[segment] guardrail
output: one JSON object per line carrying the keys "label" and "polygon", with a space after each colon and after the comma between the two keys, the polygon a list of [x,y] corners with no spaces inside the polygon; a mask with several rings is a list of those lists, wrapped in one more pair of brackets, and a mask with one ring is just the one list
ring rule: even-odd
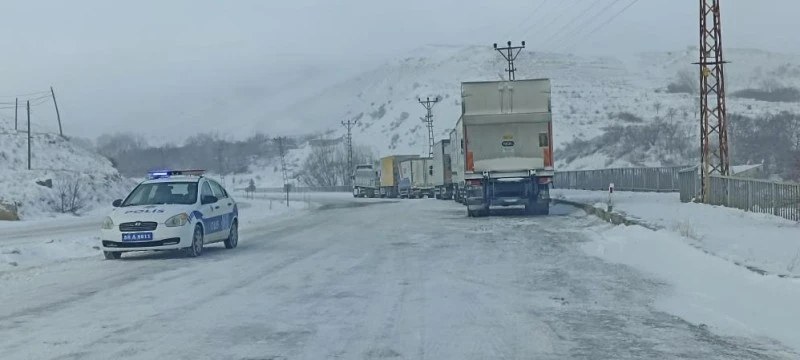
{"label": "guardrail", "polygon": [[[800,222],[800,184],[786,183],[744,178],[711,175],[708,204],[735,208],[751,212],[769,214]],[[681,202],[687,202],[694,201],[699,198],[701,192],[700,175],[697,167],[682,170],[679,176],[681,180]]]}
{"label": "guardrail", "polygon": [[[655,192],[679,192],[681,202],[693,202],[700,198],[701,184],[698,166],[673,166],[671,167],[636,168],[626,168],[556,172],[553,188],[607,191],[609,184],[614,183],[615,190],[622,191]],[[735,208],[751,212],[769,214],[800,222],[800,184],[785,183],[734,177],[711,176],[709,204]]]}
{"label": "guardrail", "polygon": [[[352,192],[352,186],[332,186],[330,187],[292,187],[290,191],[291,193],[308,192]],[[286,190],[282,187],[272,187],[270,188],[257,188],[254,192],[261,193],[282,193]],[[237,188],[236,190],[244,191],[244,188]]]}
{"label": "guardrail", "polygon": [[672,166],[670,167],[635,168],[623,168],[592,170],[569,171],[557,172],[554,179],[554,188],[588,190],[608,190],[609,184],[613,183],[615,190],[622,191],[651,192],[680,192],[679,172],[690,166]]}

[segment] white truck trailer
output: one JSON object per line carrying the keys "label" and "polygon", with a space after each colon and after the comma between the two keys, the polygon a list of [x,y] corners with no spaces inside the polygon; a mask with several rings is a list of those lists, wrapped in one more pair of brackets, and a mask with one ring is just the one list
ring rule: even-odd
{"label": "white truck trailer", "polygon": [[400,171],[399,194],[401,198],[412,198],[433,197],[432,168],[432,158],[413,158],[404,160],[400,162]]}
{"label": "white truck trailer", "polygon": [[532,80],[473,82],[462,83],[462,115],[455,132],[463,135],[458,144],[463,155],[463,168],[468,216],[486,216],[493,207],[521,206],[530,214],[549,214],[549,191],[554,174],[552,151],[551,85],[549,79],[536,79]]}
{"label": "white truck trailer", "polygon": [[354,171],[352,180],[353,186],[353,197],[364,197],[373,198],[379,195],[380,181],[379,173],[374,165],[370,164],[364,164],[360,165],[357,165]]}
{"label": "white truck trailer", "polygon": [[448,200],[453,198],[453,187],[451,167],[450,144],[450,139],[444,139],[434,143],[434,148],[432,165],[430,171],[434,188],[434,197],[437,199]]}
{"label": "white truck trailer", "polygon": [[455,128],[450,133],[450,147],[449,147],[451,162],[451,174],[453,185],[453,199],[457,202],[464,203],[465,199],[465,189],[464,166],[465,155],[462,141],[463,137],[463,127],[461,118],[459,118]]}

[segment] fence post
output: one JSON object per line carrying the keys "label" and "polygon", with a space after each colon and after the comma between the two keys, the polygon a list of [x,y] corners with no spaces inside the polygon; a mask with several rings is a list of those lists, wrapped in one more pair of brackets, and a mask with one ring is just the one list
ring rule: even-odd
{"label": "fence post", "polygon": [[659,170],[654,170],[656,181],[656,191],[659,192],[662,190],[660,184],[661,171]]}
{"label": "fence post", "polygon": [[777,184],[772,182],[771,187],[771,204],[773,209],[772,213],[777,216],[778,215],[777,196]]}
{"label": "fence post", "polygon": [[724,205],[727,207],[733,207],[731,202],[731,186],[733,181],[729,178],[725,178],[725,184],[726,184],[725,188],[726,192],[725,197],[726,204]]}
{"label": "fence post", "polygon": [[752,186],[753,182],[751,181],[747,181],[747,205],[747,209],[746,211],[750,212],[752,208],[752,201],[753,203],[752,196]]}

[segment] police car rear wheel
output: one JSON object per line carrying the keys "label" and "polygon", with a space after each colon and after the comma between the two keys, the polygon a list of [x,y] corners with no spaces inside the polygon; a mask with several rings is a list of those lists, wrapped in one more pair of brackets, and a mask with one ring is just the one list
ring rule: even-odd
{"label": "police car rear wheel", "polygon": [[232,249],[237,247],[238,245],[238,225],[237,221],[232,223],[230,231],[229,236],[224,242],[226,248],[228,249]]}
{"label": "police car rear wheel", "polygon": [[121,252],[104,251],[104,256],[106,260],[116,260],[121,258]]}
{"label": "police car rear wheel", "polygon": [[197,257],[202,254],[203,246],[203,230],[198,224],[195,228],[194,232],[191,246],[187,250],[189,257]]}

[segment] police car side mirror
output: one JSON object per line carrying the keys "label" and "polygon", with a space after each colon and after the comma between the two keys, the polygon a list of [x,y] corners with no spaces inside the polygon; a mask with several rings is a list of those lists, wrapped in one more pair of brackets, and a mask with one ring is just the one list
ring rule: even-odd
{"label": "police car side mirror", "polygon": [[207,196],[202,197],[201,202],[202,205],[211,204],[218,202],[218,198],[215,196],[211,195],[207,195]]}
{"label": "police car side mirror", "polygon": [[122,201],[121,199],[117,199],[113,201],[112,206],[115,207],[120,207],[122,205]]}

